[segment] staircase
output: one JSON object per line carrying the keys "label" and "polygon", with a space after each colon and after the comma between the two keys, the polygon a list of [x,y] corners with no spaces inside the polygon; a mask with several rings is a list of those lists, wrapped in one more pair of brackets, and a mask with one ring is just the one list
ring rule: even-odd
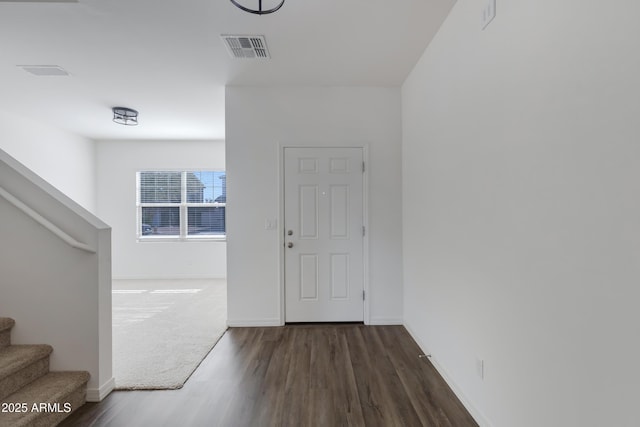
{"label": "staircase", "polygon": [[13,319],[0,317],[0,427],[51,427],[57,425],[86,402],[86,387],[89,377],[89,372],[49,372],[49,356],[53,350],[49,345],[11,345],[10,332],[15,323]]}

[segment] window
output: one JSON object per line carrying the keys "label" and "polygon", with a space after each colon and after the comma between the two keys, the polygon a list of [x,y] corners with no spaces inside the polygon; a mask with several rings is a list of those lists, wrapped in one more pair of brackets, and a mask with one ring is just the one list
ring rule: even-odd
{"label": "window", "polygon": [[226,176],[224,171],[142,171],[137,173],[137,200],[138,238],[142,240],[150,239],[169,239],[192,240],[207,238],[224,238],[226,233],[225,222],[226,196]]}

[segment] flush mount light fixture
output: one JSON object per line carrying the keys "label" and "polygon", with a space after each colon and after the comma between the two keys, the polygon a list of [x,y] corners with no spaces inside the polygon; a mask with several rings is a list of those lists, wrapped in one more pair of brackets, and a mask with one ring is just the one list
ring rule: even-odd
{"label": "flush mount light fixture", "polygon": [[[283,5],[285,0],[270,1],[268,0],[257,0],[258,4],[258,8],[257,9],[240,4],[240,2],[235,0],[230,0],[233,5],[246,12],[254,14],[261,15],[269,14],[275,12],[280,9]],[[269,5],[263,8],[263,1]],[[247,3],[247,0],[240,0],[244,3]]]}
{"label": "flush mount light fixture", "polygon": [[113,121],[116,123],[128,126],[134,126],[138,125],[138,111],[129,108],[123,107],[112,107],[113,115]]}

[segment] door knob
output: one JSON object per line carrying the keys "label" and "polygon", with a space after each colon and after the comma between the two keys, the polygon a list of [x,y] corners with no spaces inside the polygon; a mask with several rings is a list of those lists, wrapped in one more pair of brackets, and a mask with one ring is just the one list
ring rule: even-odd
{"label": "door knob", "polygon": [[293,236],[293,230],[288,230],[287,233],[287,235],[291,236],[292,234]]}
{"label": "door knob", "polygon": [[287,245],[288,248],[292,248],[294,246],[292,242],[288,242]]}

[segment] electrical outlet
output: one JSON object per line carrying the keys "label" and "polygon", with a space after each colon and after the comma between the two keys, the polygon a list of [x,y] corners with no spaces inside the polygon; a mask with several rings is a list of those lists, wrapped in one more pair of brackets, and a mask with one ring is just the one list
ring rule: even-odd
{"label": "electrical outlet", "polygon": [[481,29],[484,30],[488,25],[492,21],[496,14],[496,0],[485,0],[484,7],[482,8],[481,21]]}
{"label": "electrical outlet", "polygon": [[476,372],[479,377],[483,380],[484,378],[484,360],[479,358],[476,358]]}

